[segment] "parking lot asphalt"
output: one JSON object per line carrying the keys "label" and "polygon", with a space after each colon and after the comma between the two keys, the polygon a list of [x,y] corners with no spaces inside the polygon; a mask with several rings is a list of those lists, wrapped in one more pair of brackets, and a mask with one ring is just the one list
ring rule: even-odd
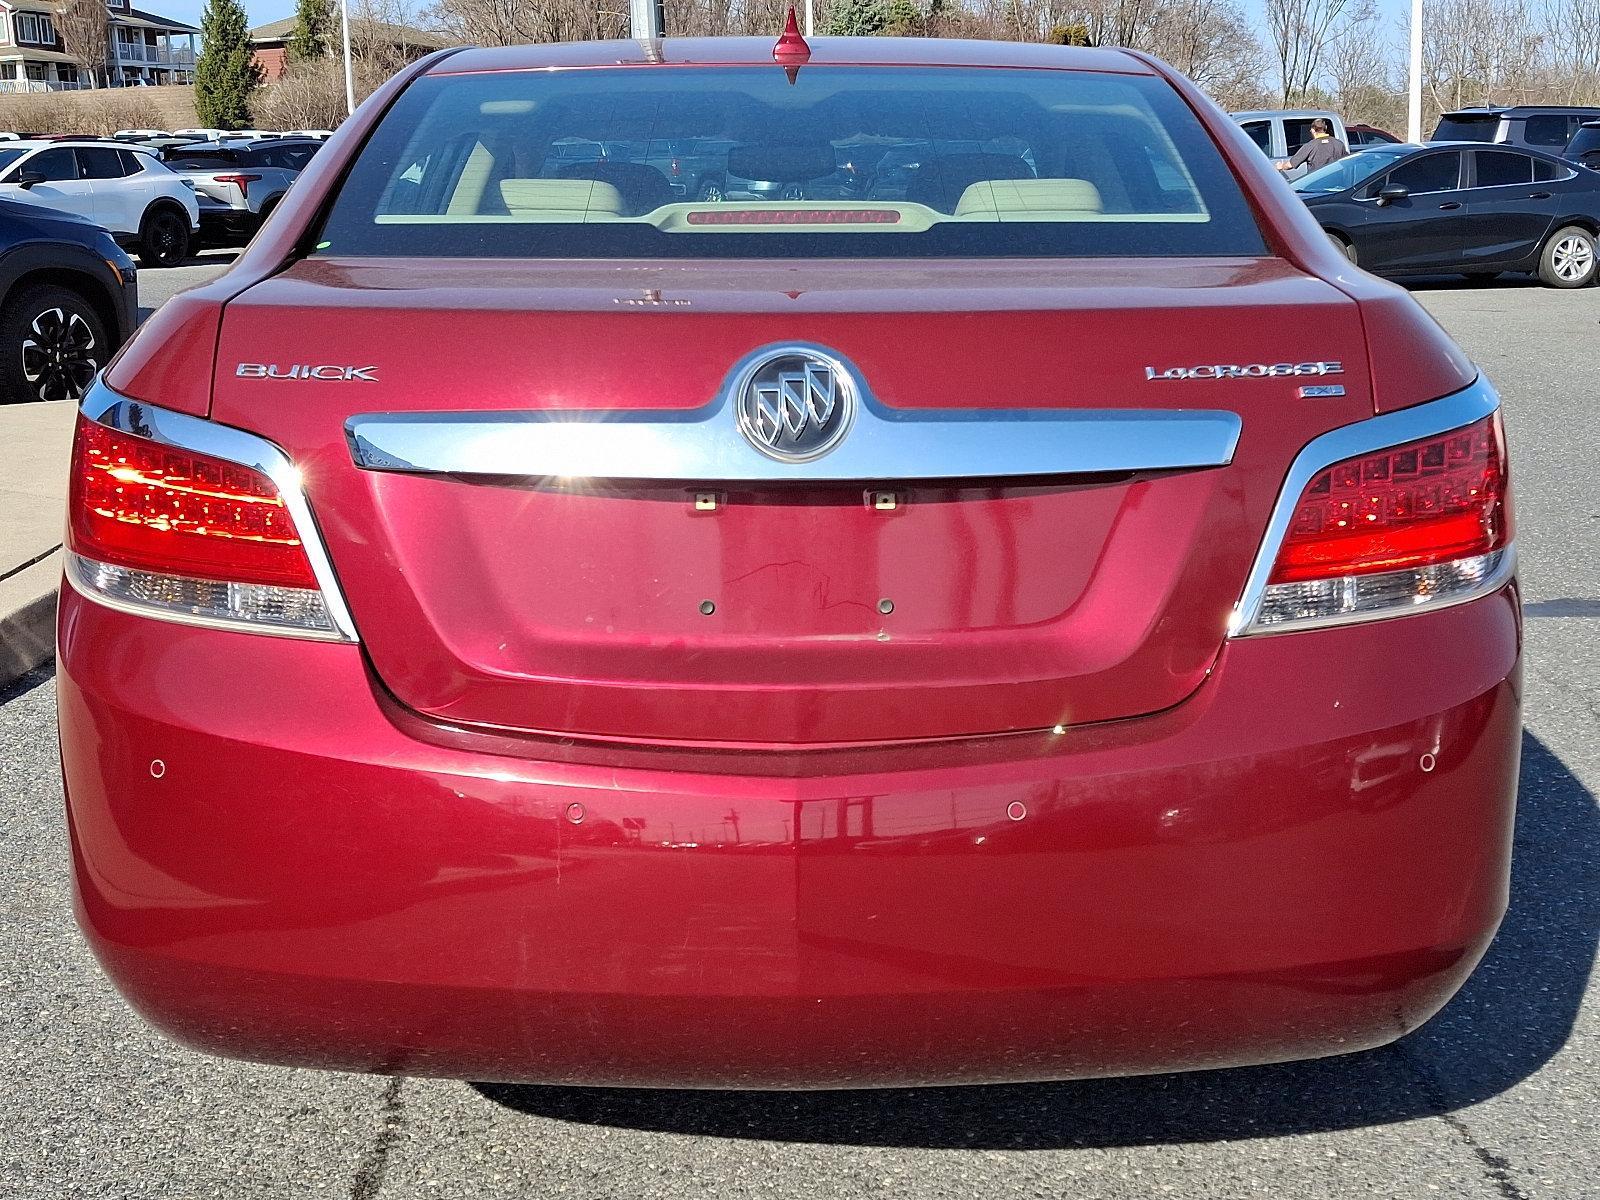
{"label": "parking lot asphalt", "polygon": [[[511,1087],[278,1069],[209,1058],[164,1041],[134,1016],[100,975],[72,925],[49,675],[37,676],[0,695],[0,817],[6,865],[0,892],[0,1197],[504,1197],[1052,1197],[1469,1197],[1579,1200],[1600,1195],[1600,988],[1592,983],[1600,909],[1600,413],[1594,347],[1600,344],[1600,290],[1565,294],[1509,281],[1496,286],[1418,285],[1417,294],[1501,387],[1511,436],[1527,621],[1526,730],[1511,910],[1489,955],[1462,993],[1429,1025],[1390,1048],[1322,1062],[1176,1076],[1008,1087],[835,1093],[671,1093]],[[219,269],[205,266],[142,274],[148,304]],[[1395,662],[1396,672],[1437,670],[1439,663]]]}

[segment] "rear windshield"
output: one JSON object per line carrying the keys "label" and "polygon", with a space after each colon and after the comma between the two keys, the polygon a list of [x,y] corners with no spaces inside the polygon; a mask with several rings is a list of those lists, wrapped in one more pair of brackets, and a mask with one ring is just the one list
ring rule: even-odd
{"label": "rear windshield", "polygon": [[359,156],[321,230],[318,250],[328,255],[558,257],[1256,256],[1266,253],[1260,230],[1219,152],[1180,97],[1159,78],[1068,71],[889,67],[805,67],[793,83],[779,66],[658,70],[644,67],[423,77],[403,93]]}
{"label": "rear windshield", "polygon": [[1581,127],[1573,136],[1565,152],[1568,156],[1600,150],[1600,125]]}
{"label": "rear windshield", "polygon": [[175,149],[168,152],[165,160],[176,170],[219,170],[231,168],[239,165],[239,157],[236,152],[224,150],[193,150]]}
{"label": "rear windshield", "polygon": [[1493,142],[1501,120],[1498,115],[1468,116],[1446,114],[1442,117],[1434,132],[1432,141],[1464,141]]}

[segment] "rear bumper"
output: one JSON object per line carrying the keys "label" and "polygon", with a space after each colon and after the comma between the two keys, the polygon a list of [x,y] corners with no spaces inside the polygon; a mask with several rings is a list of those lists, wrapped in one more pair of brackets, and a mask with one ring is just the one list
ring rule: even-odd
{"label": "rear bumper", "polygon": [[1505,906],[1519,741],[1519,621],[1512,588],[1457,608],[1375,624],[1234,641],[1193,699],[1156,717],[969,746],[862,751],[828,759],[753,759],[746,775],[493,754],[411,736],[374,691],[358,648],[173,626],[106,610],[64,588],[60,612],[60,718],[80,921],[107,972],[142,1014],[176,1038],[212,1052],[283,1063],[474,1078],[644,1085],[817,1086],[1020,1080],[1236,1065],[1353,1051],[1389,1041],[1426,1020],[1456,991],[1486,948]]}
{"label": "rear bumper", "polygon": [[248,240],[261,224],[261,217],[252,211],[220,206],[204,206],[200,208],[198,226],[201,236],[208,239],[237,239]]}

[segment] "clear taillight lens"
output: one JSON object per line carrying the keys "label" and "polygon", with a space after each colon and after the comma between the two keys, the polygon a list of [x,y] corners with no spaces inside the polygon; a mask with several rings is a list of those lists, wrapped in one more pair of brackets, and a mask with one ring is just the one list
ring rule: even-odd
{"label": "clear taillight lens", "polygon": [[239,464],[112,429],[80,415],[73,450],[67,547],[69,576],[80,590],[111,605],[175,619],[230,624],[267,631],[333,638],[343,637],[279,485],[262,472]]}
{"label": "clear taillight lens", "polygon": [[1503,434],[1497,413],[1459,430],[1341,461],[1316,474],[1305,487],[1295,507],[1251,628],[1256,630],[1392,615],[1477,594],[1506,574],[1513,531]]}

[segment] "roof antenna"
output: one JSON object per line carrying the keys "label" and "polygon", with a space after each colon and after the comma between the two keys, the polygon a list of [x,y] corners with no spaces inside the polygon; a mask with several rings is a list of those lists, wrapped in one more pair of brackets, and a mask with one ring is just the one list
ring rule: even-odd
{"label": "roof antenna", "polygon": [[772,51],[773,60],[783,66],[791,84],[796,83],[800,66],[810,61],[811,49],[799,29],[794,6],[791,4],[788,10],[785,26]]}

